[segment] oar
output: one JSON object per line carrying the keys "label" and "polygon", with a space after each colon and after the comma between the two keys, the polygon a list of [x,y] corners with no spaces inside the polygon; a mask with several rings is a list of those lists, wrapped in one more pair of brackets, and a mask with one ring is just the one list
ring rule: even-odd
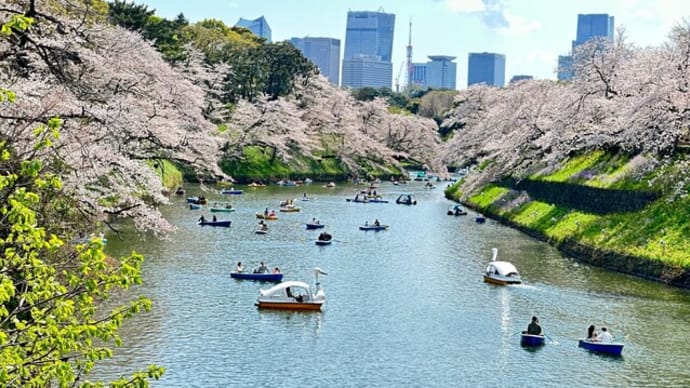
{"label": "oar", "polygon": [[557,344],[556,345],[559,343],[555,341],[549,336],[545,333],[543,333],[546,338],[550,340],[549,341],[553,344]]}
{"label": "oar", "polygon": [[622,336],[617,336],[612,339],[613,342],[618,342],[622,341],[626,339],[626,336],[624,335],[620,335]]}
{"label": "oar", "polygon": [[335,239],[331,240],[336,242],[343,243],[348,243],[347,241],[339,240]]}

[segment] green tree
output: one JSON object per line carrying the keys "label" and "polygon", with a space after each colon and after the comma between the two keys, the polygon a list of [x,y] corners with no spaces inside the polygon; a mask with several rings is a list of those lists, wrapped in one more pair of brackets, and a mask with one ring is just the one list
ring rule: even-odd
{"label": "green tree", "polygon": [[[59,136],[60,121],[52,118],[46,125],[35,129],[35,153],[24,154],[13,148],[11,140],[0,140],[0,169],[4,172],[0,177],[0,241],[3,253],[0,257],[0,385],[6,387],[30,386],[43,387],[55,385],[62,387],[81,386],[94,386],[85,379],[97,361],[112,356],[112,350],[108,347],[122,343],[117,331],[124,320],[141,311],[148,311],[152,303],[146,298],[140,297],[123,306],[104,312],[100,303],[108,299],[114,289],[125,289],[142,282],[140,268],[144,257],[135,253],[117,260],[106,257],[103,251],[103,241],[96,237],[81,245],[66,244],[57,234],[64,231],[65,217],[74,216],[76,201],[61,192],[62,183],[53,167],[61,165],[38,158],[39,152],[51,146]],[[147,371],[137,372],[130,378],[123,378],[111,383],[115,386],[148,386],[147,378],[159,378],[163,372],[162,368],[152,365]],[[1,94],[11,100],[13,95],[6,91]]]}
{"label": "green tree", "polygon": [[116,0],[116,1],[108,3],[109,7],[108,12],[108,17],[111,23],[133,31],[142,31],[148,26],[149,18],[155,14],[155,10],[149,10],[146,5],[140,5],[122,0]]}

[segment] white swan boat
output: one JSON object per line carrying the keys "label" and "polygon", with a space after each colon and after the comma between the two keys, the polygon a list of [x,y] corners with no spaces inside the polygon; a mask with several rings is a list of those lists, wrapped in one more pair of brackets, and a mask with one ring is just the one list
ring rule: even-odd
{"label": "white swan boat", "polygon": [[325,301],[325,293],[319,282],[318,276],[328,274],[319,268],[313,270],[315,278],[315,287],[311,288],[306,282],[298,281],[288,281],[282,282],[266,290],[260,289],[260,294],[255,304],[258,308],[269,309],[306,310],[320,310]]}
{"label": "white swan boat", "polygon": [[491,262],[487,266],[484,275],[484,282],[500,285],[517,284],[521,284],[521,279],[519,273],[513,264],[505,261],[496,261],[497,255],[497,248],[492,248],[493,257]]}

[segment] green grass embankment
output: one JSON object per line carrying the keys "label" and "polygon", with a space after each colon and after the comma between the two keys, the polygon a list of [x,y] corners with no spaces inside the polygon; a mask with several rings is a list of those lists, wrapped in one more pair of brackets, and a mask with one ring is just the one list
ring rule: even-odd
{"label": "green grass embankment", "polygon": [[354,172],[349,171],[334,157],[327,155],[318,155],[314,158],[296,155],[288,162],[284,162],[273,157],[271,148],[257,146],[244,147],[242,159],[226,160],[221,163],[221,169],[239,182],[244,183],[254,181],[276,181],[282,179],[299,179],[310,178],[323,181],[329,180],[342,181],[353,175],[367,176],[384,178],[403,175],[403,171],[393,167],[383,167],[373,162],[361,161],[360,171]]}
{"label": "green grass embankment", "polygon": [[[636,179],[633,173],[640,160],[624,156],[596,152],[570,159],[555,171],[536,173],[529,178],[534,181],[557,182],[607,189],[642,191],[651,190],[661,195],[638,211],[624,212],[592,213],[559,203],[550,203],[534,199],[529,192],[520,191],[494,184],[486,186],[465,201],[467,205],[501,220],[530,234],[541,238],[566,251],[594,264],[690,288],[690,197],[667,192],[670,183],[682,178],[683,173],[674,162]],[[448,189],[447,195],[457,200],[459,187]]]}

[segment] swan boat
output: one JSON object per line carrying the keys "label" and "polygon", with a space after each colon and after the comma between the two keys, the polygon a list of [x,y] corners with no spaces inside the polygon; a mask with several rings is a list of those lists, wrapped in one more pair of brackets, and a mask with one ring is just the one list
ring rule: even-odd
{"label": "swan boat", "polygon": [[497,248],[492,248],[493,257],[491,262],[487,266],[484,275],[484,282],[500,285],[517,284],[521,284],[521,278],[515,266],[511,263],[504,261],[496,261],[497,255]]}
{"label": "swan boat", "polygon": [[258,308],[263,309],[305,310],[320,310],[325,302],[325,293],[319,282],[319,275],[326,275],[328,274],[319,268],[314,268],[313,272],[315,277],[315,288],[310,287],[306,282],[298,281],[288,281],[282,282],[266,290],[260,288],[260,294],[255,304]]}

